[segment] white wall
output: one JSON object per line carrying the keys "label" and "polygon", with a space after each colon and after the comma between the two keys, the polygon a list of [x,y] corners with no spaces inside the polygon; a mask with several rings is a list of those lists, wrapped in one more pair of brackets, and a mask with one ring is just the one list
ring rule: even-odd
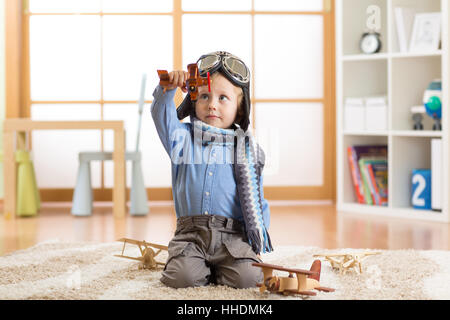
{"label": "white wall", "polygon": [[[2,134],[3,120],[5,116],[5,21],[4,11],[5,7],[5,0],[0,0],[0,153],[3,149],[3,138]],[[0,198],[3,198],[4,191],[3,190],[3,163],[0,163]]]}

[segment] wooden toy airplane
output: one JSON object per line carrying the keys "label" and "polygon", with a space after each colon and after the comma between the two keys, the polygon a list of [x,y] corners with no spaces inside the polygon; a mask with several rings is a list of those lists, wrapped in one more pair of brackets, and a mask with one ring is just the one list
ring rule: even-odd
{"label": "wooden toy airplane", "polygon": [[331,254],[317,254],[313,257],[321,257],[327,259],[331,264],[332,268],[340,270],[340,274],[344,274],[349,270],[353,269],[361,274],[363,269],[361,264],[363,260],[372,255],[380,254],[382,252],[361,252],[357,253],[353,253]]}
{"label": "wooden toy airplane", "polygon": [[[149,243],[145,241],[140,241],[126,238],[122,238],[116,241],[120,241],[124,243],[121,255],[114,255],[117,257],[125,258],[140,261],[139,269],[155,269],[159,265],[164,266],[166,264],[155,260],[155,257],[163,250],[168,250],[167,246],[157,244]],[[136,245],[139,247],[142,257],[132,257],[123,255],[125,248],[127,243]],[[152,248],[152,247],[159,250],[156,253]]]}
{"label": "wooden toy airplane", "polygon": [[[198,67],[196,63],[187,65],[189,76],[187,80],[183,85],[188,91],[191,97],[191,101],[197,101],[198,89],[199,86],[208,85],[208,91],[210,92],[210,82],[209,72],[206,78],[199,75]],[[167,70],[157,70],[158,75],[160,79],[160,86],[167,86],[171,84]],[[164,91],[165,93],[165,88]]]}
{"label": "wooden toy airplane", "polygon": [[[286,295],[291,294],[298,294],[302,295],[315,296],[317,292],[309,291],[313,289],[326,292],[333,292],[334,289],[320,286],[320,282],[321,260],[315,260],[310,270],[292,269],[270,264],[262,263],[254,263],[251,265],[262,268],[264,276],[262,284],[257,284],[262,294],[266,289],[267,291]],[[272,274],[274,270],[284,271],[289,273],[289,277],[279,277]],[[295,273],[296,277],[293,277]]]}

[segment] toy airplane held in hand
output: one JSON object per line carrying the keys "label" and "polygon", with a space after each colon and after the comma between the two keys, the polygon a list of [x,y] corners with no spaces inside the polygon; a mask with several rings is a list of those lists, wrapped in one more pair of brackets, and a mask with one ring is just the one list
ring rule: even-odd
{"label": "toy airplane held in hand", "polygon": [[[188,91],[191,97],[191,101],[196,101],[198,93],[198,87],[201,86],[208,85],[208,90],[210,93],[210,83],[211,81],[209,76],[209,72],[206,78],[199,75],[198,67],[196,63],[194,63],[187,66],[189,76],[187,80],[183,85]],[[160,79],[159,85],[163,86],[168,86],[171,84],[168,72],[165,70],[157,70],[158,75]]]}
{"label": "toy airplane held in hand", "polygon": [[[159,265],[164,266],[166,264],[155,260],[155,257],[163,250],[168,250],[168,246],[158,245],[160,244],[149,243],[145,241],[140,241],[126,238],[122,238],[116,241],[120,241],[124,243],[121,255],[115,255],[113,256],[124,258],[140,261],[141,263],[138,269],[155,269]],[[125,256],[124,253],[125,247],[127,243],[137,245],[141,253],[141,257],[137,257]],[[155,252],[152,248],[159,250]]]}
{"label": "toy airplane held in hand", "polygon": [[379,254],[382,252],[360,252],[358,253],[347,253],[325,254],[317,254],[313,257],[320,257],[324,258],[330,262],[332,268],[339,270],[340,274],[344,274],[349,270],[353,269],[361,274],[363,270],[361,262],[369,256]]}
{"label": "toy airplane held in hand", "polygon": [[[298,294],[302,295],[315,296],[316,292],[310,290],[314,290],[329,292],[336,291],[333,289],[320,286],[321,260],[315,260],[312,265],[310,270],[292,269],[270,264],[262,263],[254,263],[251,265],[262,268],[264,276],[263,284],[257,284],[262,294],[266,289],[270,292],[282,294],[286,295],[291,294]],[[279,277],[273,275],[273,270],[285,271],[289,273],[289,277]],[[296,277],[293,277],[295,273]]]}

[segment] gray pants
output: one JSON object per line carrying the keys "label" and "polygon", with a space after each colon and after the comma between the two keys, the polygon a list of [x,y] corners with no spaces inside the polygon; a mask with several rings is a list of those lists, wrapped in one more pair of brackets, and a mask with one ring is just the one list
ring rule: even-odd
{"label": "gray pants", "polygon": [[238,288],[248,288],[253,287],[262,282],[263,275],[260,268],[250,265],[255,262],[262,262],[253,251],[247,241],[242,224],[235,220],[220,216],[208,215],[182,217],[177,219],[177,228],[175,234],[168,247],[168,258],[162,276],[161,281],[168,286],[178,288],[204,286],[210,283]]}

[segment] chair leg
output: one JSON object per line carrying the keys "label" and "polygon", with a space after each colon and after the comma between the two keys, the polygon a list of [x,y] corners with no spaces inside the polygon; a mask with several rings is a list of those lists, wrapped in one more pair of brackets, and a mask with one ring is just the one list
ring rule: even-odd
{"label": "chair leg", "polygon": [[71,213],[77,216],[88,216],[92,214],[92,210],[93,194],[91,183],[91,169],[89,161],[80,161],[76,185],[74,192]]}
{"label": "chair leg", "polygon": [[134,160],[132,163],[132,182],[130,194],[130,200],[131,204],[130,207],[130,215],[147,215],[149,211],[149,207],[148,207],[146,190],[143,178],[143,174],[140,160]]}

